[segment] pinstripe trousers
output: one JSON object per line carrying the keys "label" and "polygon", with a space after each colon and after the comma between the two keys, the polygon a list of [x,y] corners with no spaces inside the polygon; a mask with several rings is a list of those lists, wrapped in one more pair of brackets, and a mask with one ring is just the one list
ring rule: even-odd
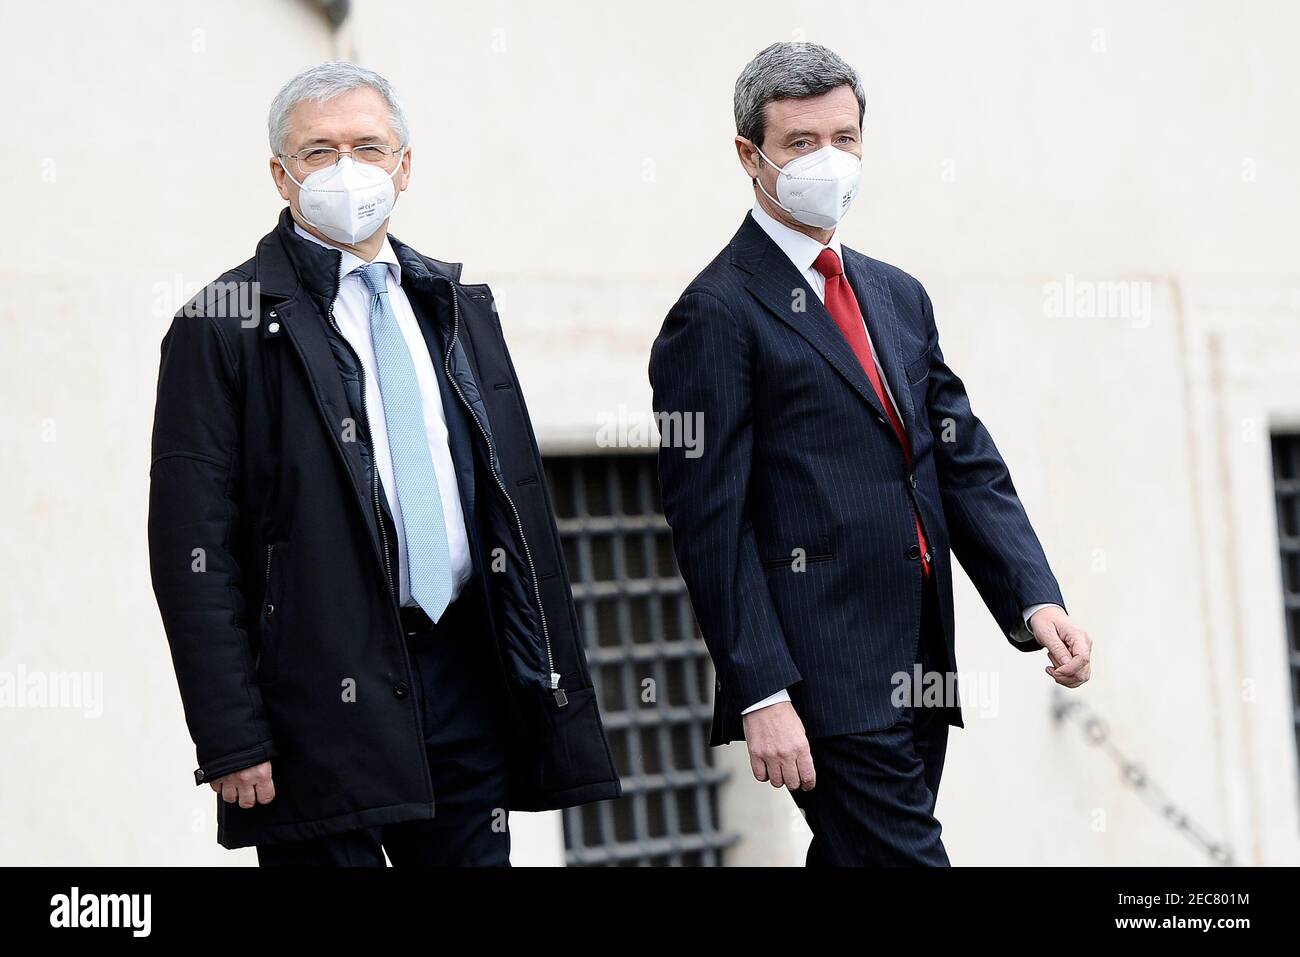
{"label": "pinstripe trousers", "polygon": [[[950,866],[941,838],[941,826],[934,813],[953,711],[943,707],[902,707],[898,721],[885,730],[812,738],[809,744],[818,780],[814,790],[790,792],[814,833],[805,862],[810,867],[899,866]],[[925,673],[949,671],[932,575],[923,587],[923,606],[916,658]]]}

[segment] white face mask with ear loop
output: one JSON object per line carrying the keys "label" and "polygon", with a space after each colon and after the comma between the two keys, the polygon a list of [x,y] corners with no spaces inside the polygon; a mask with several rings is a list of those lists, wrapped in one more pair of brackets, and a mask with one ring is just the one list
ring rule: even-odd
{"label": "white face mask with ear loop", "polygon": [[335,165],[314,172],[299,183],[282,159],[281,164],[286,174],[300,189],[298,211],[304,221],[335,242],[354,245],[370,237],[390,215],[395,204],[396,192],[393,180],[406,150],[403,146],[392,172],[386,172],[379,167],[357,164],[349,155],[340,156]]}
{"label": "white face mask with ear loop", "polygon": [[792,160],[783,167],[778,166],[755,144],[760,156],[777,170],[777,198],[766,191],[759,177],[755,177],[758,186],[769,199],[799,222],[815,228],[834,229],[847,212],[858,192],[862,160],[853,154],[830,145]]}

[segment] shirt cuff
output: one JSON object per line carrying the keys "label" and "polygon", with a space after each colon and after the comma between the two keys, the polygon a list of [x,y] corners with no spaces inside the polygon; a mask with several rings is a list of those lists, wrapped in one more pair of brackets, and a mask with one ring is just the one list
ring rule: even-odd
{"label": "shirt cuff", "polygon": [[1050,607],[1063,607],[1055,603],[1048,602],[1035,604],[1023,609],[1022,614],[1024,626],[1011,633],[1008,637],[1014,642],[1021,644],[1025,644],[1036,641],[1029,627],[1029,622],[1033,615],[1043,608]]}
{"label": "shirt cuff", "polygon": [[1040,610],[1047,607],[1062,607],[1054,603],[1041,603],[1030,606],[1023,610],[1023,620],[1027,626],[1032,616]]}
{"label": "shirt cuff", "polygon": [[783,689],[742,710],[741,714],[744,715],[760,709],[765,708],[778,703],[791,701],[788,691]]}

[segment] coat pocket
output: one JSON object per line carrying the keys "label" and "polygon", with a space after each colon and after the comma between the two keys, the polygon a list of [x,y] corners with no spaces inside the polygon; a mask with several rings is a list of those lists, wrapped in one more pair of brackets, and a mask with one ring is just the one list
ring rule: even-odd
{"label": "coat pocket", "polygon": [[568,692],[568,704],[562,708],[556,707],[548,695],[540,698],[540,771],[539,788],[544,793],[555,795],[617,780],[601,721],[594,688],[575,688]]}
{"label": "coat pocket", "polygon": [[279,644],[278,639],[279,624],[285,612],[280,603],[282,598],[286,547],[284,542],[271,542],[265,547],[262,598],[257,623],[258,642],[255,663],[255,670],[259,681],[271,681],[277,674]]}

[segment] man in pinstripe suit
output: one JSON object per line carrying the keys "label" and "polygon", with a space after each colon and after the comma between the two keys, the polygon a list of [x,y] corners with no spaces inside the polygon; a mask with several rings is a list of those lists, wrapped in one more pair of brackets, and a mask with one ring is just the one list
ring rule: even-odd
{"label": "man in pinstripe suit", "polygon": [[934,810],[950,725],[963,725],[956,693],[950,549],[957,556],[1014,648],[1049,652],[1048,676],[1072,688],[1089,679],[1091,640],[1066,614],[1062,595],[1000,455],[940,350],[930,299],[910,275],[840,245],[835,229],[857,192],[865,98],[857,73],[831,51],[813,44],[782,43],[766,48],[743,70],[735,90],[738,156],[754,187],[755,205],[729,244],[690,285],[669,313],[652,351],[649,374],[661,424],[701,415],[703,443],[685,449],[670,428],[661,429],[660,479],[677,555],[717,676],[712,745],[745,738],[756,779],[789,789],[813,829],[809,865],[948,864]]}

